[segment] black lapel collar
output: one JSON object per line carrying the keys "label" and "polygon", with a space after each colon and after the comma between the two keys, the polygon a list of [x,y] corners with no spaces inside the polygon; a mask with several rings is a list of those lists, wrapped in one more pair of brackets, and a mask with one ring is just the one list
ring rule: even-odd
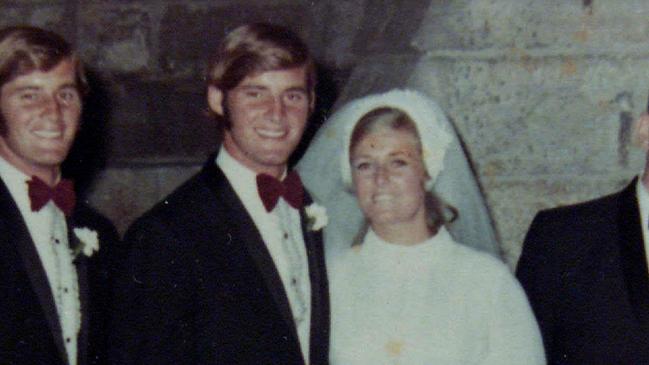
{"label": "black lapel collar", "polygon": [[[204,167],[202,174],[208,187],[212,190],[231,218],[227,223],[231,226],[234,237],[239,237],[262,276],[270,292],[277,307],[285,321],[295,344],[299,344],[297,332],[286,292],[273,260],[253,220],[220,168],[215,163],[215,158],[211,157]],[[296,350],[300,352],[299,345]]]}
{"label": "black lapel collar", "polygon": [[327,356],[329,324],[329,313],[328,284],[324,262],[324,256],[322,233],[322,229],[315,231],[311,228],[312,223],[311,218],[307,216],[305,207],[313,203],[311,196],[305,193],[305,206],[300,209],[301,224],[307,255],[310,281],[311,283],[311,323],[309,364],[319,364],[322,358]]}
{"label": "black lapel collar", "polygon": [[6,226],[4,232],[7,232],[7,236],[3,243],[8,245],[7,250],[13,249],[17,249],[22,260],[22,265],[29,278],[33,289],[37,296],[44,314],[47,320],[55,343],[64,362],[67,363],[67,357],[62,335],[62,331],[55,303],[45,270],[42,264],[34,243],[32,240],[25,222],[22,217],[20,211],[3,181],[0,178],[0,209],[3,213],[2,223]]}
{"label": "black lapel collar", "polygon": [[74,251],[77,251],[76,257],[73,260],[74,265],[77,272],[79,295],[81,319],[80,327],[77,342],[77,357],[79,365],[84,365],[86,362],[87,354],[89,317],[91,313],[89,309],[89,295],[88,272],[88,258],[84,255],[82,247],[84,243],[80,241],[74,232],[74,228],[84,228],[75,226],[76,221],[75,216],[77,211],[75,208],[75,213],[67,219],[68,240],[70,248]]}
{"label": "black lapel collar", "polygon": [[[621,236],[620,249],[622,265],[630,301],[636,316],[641,326],[645,332],[649,331],[649,274],[641,227],[637,224],[641,221],[637,200],[636,189],[637,177],[620,194],[620,210],[617,218]],[[642,222],[642,224],[647,224],[647,222]]]}

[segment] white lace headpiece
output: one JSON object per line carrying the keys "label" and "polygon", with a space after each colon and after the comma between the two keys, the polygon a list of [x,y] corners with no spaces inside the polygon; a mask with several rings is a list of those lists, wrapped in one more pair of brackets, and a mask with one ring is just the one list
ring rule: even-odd
{"label": "white lace headpiece", "polygon": [[443,168],[445,153],[451,141],[451,135],[445,128],[448,123],[444,114],[439,106],[430,98],[419,92],[411,90],[393,90],[382,94],[371,95],[352,101],[335,114],[335,118],[344,121],[343,149],[341,155],[341,171],[343,183],[350,190],[352,186],[352,180],[350,167],[349,148],[351,140],[351,135],[356,124],[367,113],[378,108],[389,107],[402,110],[414,121],[421,140],[423,160],[430,179],[426,184],[426,189],[431,190],[437,177]]}

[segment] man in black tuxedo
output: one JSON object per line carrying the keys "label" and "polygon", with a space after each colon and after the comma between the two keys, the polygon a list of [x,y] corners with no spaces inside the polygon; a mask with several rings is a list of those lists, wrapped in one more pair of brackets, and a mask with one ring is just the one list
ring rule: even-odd
{"label": "man in black tuxedo", "polygon": [[329,312],[328,288],[324,264],[321,228],[325,218],[313,205],[308,194],[302,190],[299,175],[287,169],[287,161],[299,142],[314,104],[315,69],[307,48],[295,34],[282,27],[265,24],[249,24],[237,28],[226,36],[209,66],[207,96],[210,110],[223,128],[223,142],[217,154],[209,158],[202,170],[133,224],[125,236],[130,251],[123,276],[118,280],[113,322],[111,359],[114,364],[327,364]]}
{"label": "man in black tuxedo", "polygon": [[78,130],[82,105],[82,96],[87,88],[80,60],[67,42],[56,34],[38,28],[24,26],[0,29],[0,213],[0,310],[3,314],[0,323],[0,364],[28,364],[80,365],[99,363],[106,324],[104,305],[108,302],[110,271],[105,251],[117,241],[117,234],[111,223],[81,202],[76,202],[72,182],[61,177],[61,165],[67,156]]}
{"label": "man in black tuxedo", "polygon": [[[550,364],[649,364],[649,273],[647,265],[647,249],[649,209],[649,159],[647,159],[644,172],[620,192],[584,203],[542,211],[536,216],[527,235],[517,269],[517,276],[526,291],[539,323]],[[644,112],[636,124],[636,134],[645,151],[649,151],[649,115]]]}

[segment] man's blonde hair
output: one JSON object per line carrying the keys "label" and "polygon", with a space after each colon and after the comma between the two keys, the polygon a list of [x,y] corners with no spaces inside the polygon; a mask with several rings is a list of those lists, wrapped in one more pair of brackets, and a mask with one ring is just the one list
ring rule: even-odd
{"label": "man's blonde hair", "polygon": [[[208,86],[216,87],[227,96],[227,92],[237,86],[243,79],[256,73],[271,71],[283,70],[300,67],[305,67],[306,73],[306,83],[309,97],[313,102],[316,79],[316,70],[314,62],[304,42],[293,32],[287,28],[276,25],[264,23],[253,23],[237,27],[226,36],[210,60],[207,76]],[[223,120],[226,128],[228,120]],[[220,119],[215,113],[209,113]]]}
{"label": "man's blonde hair", "polygon": [[36,71],[47,72],[59,64],[62,60],[69,59],[74,63],[77,87],[82,94],[86,93],[88,89],[87,81],[82,64],[69,43],[56,33],[32,26],[16,26],[0,29],[0,87],[18,77]]}

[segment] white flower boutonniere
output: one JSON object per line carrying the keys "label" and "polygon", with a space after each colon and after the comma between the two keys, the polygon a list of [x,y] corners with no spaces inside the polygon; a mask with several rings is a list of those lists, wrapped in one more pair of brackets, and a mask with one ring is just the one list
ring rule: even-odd
{"label": "white flower boutonniere", "polygon": [[306,207],[305,211],[308,218],[307,225],[308,223],[308,229],[312,231],[317,231],[325,227],[328,223],[328,218],[326,208],[322,206],[315,203],[312,204]]}
{"label": "white flower boutonniere", "polygon": [[74,250],[74,256],[76,257],[79,253],[83,253],[84,255],[88,257],[92,256],[95,252],[99,250],[99,244],[98,235],[96,231],[83,227],[85,228],[73,228],[74,233],[81,243]]}

